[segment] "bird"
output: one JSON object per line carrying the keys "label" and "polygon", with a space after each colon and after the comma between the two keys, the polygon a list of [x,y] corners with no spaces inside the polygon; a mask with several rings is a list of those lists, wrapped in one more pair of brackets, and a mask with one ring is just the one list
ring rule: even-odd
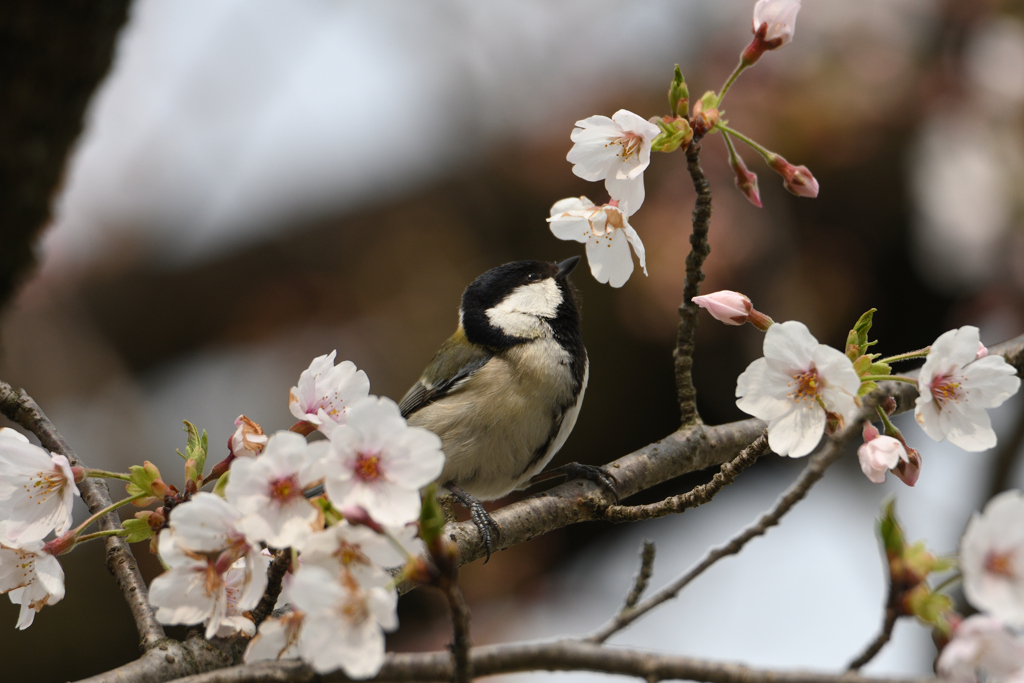
{"label": "bird", "polygon": [[[576,291],[568,277],[581,259],[578,255],[558,263],[529,260],[507,263],[482,273],[465,290],[460,301],[458,328],[443,344],[398,406],[409,425],[428,429],[440,437],[447,461],[436,483],[467,508],[481,533],[489,560],[493,542],[491,530],[501,531],[479,501],[495,500],[530,484],[562,447],[576,423],[589,379],[589,359],[582,339],[580,311]],[[574,463],[542,475],[544,479],[560,475],[592,479],[614,493],[614,480],[601,468]]]}

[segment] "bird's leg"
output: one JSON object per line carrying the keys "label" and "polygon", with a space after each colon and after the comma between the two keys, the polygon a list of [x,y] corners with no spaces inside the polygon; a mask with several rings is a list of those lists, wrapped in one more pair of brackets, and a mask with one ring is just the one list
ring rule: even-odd
{"label": "bird's leg", "polygon": [[[450,481],[443,486],[451,492],[452,496],[457,500],[470,512],[471,518],[482,536],[486,552],[485,564],[488,562],[493,548],[493,540],[500,532],[500,528],[483,506],[481,502]],[[492,536],[492,527],[495,532]]]}
{"label": "bird's leg", "polygon": [[616,503],[619,499],[616,481],[604,468],[580,463],[573,462],[537,474],[527,482],[527,487],[556,477],[563,476],[568,480],[579,479],[585,479],[593,482],[612,495]]}

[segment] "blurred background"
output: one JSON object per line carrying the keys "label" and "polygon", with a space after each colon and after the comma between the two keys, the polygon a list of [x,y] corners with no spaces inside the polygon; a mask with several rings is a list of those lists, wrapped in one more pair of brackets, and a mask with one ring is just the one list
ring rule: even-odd
{"label": "blurred background", "polygon": [[[287,394],[311,359],[334,349],[370,374],[371,392],[399,399],[456,324],[460,293],[479,273],[509,260],[561,260],[583,249],[553,238],[544,219],[555,200],[584,193],[600,204],[605,189],[575,177],[565,159],[575,120],[625,108],[647,117],[668,113],[665,92],[678,61],[694,96],[721,86],[749,39],[753,0],[700,1],[410,2],[136,0],[118,41],[112,69],[94,96],[37,251],[38,264],[0,316],[0,378],[30,392],[90,466],[119,471],[148,458],[177,483],[185,418],[208,430],[215,463],[242,412],[271,430],[290,427]],[[951,326],[978,325],[988,345],[1024,333],[1024,11],[1018,3],[989,0],[815,0],[802,8],[793,44],[767,55],[740,79],[724,103],[729,124],[814,173],[822,188],[817,200],[795,198],[749,148],[739,150],[759,178],[764,209],[755,209],[735,190],[721,138],[712,135],[702,148],[715,202],[704,290],[739,289],[776,320],[799,319],[823,342],[841,347],[858,314],[874,306],[879,350],[888,354],[924,347]],[[969,454],[930,440],[910,422],[906,433],[925,459],[918,486],[868,483],[851,452],[779,527],[710,571],[679,598],[612,642],[763,666],[839,669],[860,652],[880,628],[887,581],[873,527],[883,497],[895,494],[910,538],[925,538],[936,552],[953,553],[968,515],[999,489],[1021,485],[1022,401],[1020,395],[992,414],[1002,442],[995,453]],[[616,612],[631,583],[643,537],[658,541],[655,589],[755,519],[804,465],[769,455],[708,507],[635,526],[583,525],[553,533],[464,568],[476,644],[587,633]],[[694,196],[682,153],[655,156],[646,175],[647,200],[631,220],[646,245],[649,278],[638,271],[617,291],[577,270],[592,377],[577,428],[556,461],[604,463],[668,434],[678,426],[671,361]],[[63,557],[68,596],[40,613],[28,631],[13,631],[18,608],[0,602],[0,656],[11,679],[62,680],[98,673],[137,656],[135,627],[95,543]],[[743,418],[734,403],[735,378],[760,353],[761,332],[720,325],[701,314],[695,372],[701,413],[709,424]],[[450,632],[442,599],[417,590],[400,601],[401,629],[388,640],[395,650],[442,649]],[[866,670],[871,673],[928,674],[935,656],[928,629],[902,620],[892,642]],[[683,491],[711,475],[705,472],[660,486],[648,499]],[[136,549],[147,579],[160,571],[143,544]]]}

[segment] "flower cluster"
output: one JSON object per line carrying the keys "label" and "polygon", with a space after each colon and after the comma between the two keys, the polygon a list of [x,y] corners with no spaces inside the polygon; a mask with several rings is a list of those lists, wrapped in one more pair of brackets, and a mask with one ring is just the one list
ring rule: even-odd
{"label": "flower cluster", "polygon": [[23,629],[31,625],[37,612],[45,605],[52,605],[60,601],[64,594],[64,575],[56,556],[58,552],[56,543],[43,543],[51,531],[62,537],[72,525],[72,506],[74,498],[80,495],[75,482],[76,476],[67,458],[62,455],[52,455],[13,429],[3,427],[0,431],[0,593],[7,593],[12,602],[21,606],[17,627]]}
{"label": "flower cluster", "polygon": [[965,598],[983,613],[962,620],[953,629],[953,638],[942,651],[937,663],[938,672],[945,678],[966,683],[981,681],[1024,681],[1024,638],[1019,634],[1024,625],[1024,493],[1015,490],[1002,493],[991,499],[980,514],[976,513],[969,522],[961,540],[959,558]]}
{"label": "flower cluster", "polygon": [[[159,532],[158,552],[168,570],[153,581],[150,598],[159,621],[170,624],[204,624],[207,638],[235,633],[256,634],[256,626],[245,614],[256,606],[266,588],[268,560],[263,547],[299,552],[281,593],[294,609],[286,616],[264,622],[246,655],[250,661],[300,655],[322,674],[340,668],[351,678],[374,676],[384,661],[384,632],[397,627],[397,596],[391,576],[383,567],[401,564],[410,553],[418,552],[415,536],[421,505],[420,490],[439,476],[445,460],[436,434],[407,425],[394,401],[369,395],[369,379],[348,360],[335,366],[333,353],[315,359],[290,392],[290,409],[302,421],[291,430],[265,436],[260,426],[242,415],[230,443],[229,465],[212,493],[196,492],[169,511],[169,527]],[[328,438],[310,443],[305,435],[316,430]],[[189,459],[193,457],[195,438],[190,437]],[[361,521],[365,525],[356,527],[343,518]],[[140,489],[149,480],[137,479]]]}

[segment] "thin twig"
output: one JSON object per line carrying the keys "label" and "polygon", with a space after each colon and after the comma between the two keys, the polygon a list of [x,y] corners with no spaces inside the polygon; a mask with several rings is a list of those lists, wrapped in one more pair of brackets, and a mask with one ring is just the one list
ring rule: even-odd
{"label": "thin twig", "polygon": [[625,600],[624,605],[621,611],[627,611],[633,609],[648,587],[653,570],[653,566],[656,553],[656,547],[654,542],[645,539],[641,553],[641,564],[633,585]]}
{"label": "thin twig", "polygon": [[252,619],[257,627],[271,614],[274,609],[281,592],[283,579],[291,562],[291,549],[286,548],[277,550],[268,569],[267,586],[263,596],[258,604],[251,612]]}
{"label": "thin twig", "polygon": [[[925,683],[935,683],[935,679],[871,678],[848,672],[839,674],[807,671],[756,669],[732,663],[628,649],[606,647],[591,643],[569,640],[560,640],[555,642],[511,644],[474,648],[471,658],[477,676],[539,671],[591,671],[622,675],[651,681],[666,680],[691,680],[712,683]],[[317,679],[311,667],[297,660],[266,662],[234,667],[182,679],[180,683],[260,683],[321,680],[331,682],[349,681],[340,671]],[[412,681],[420,683],[451,680],[454,660],[448,651],[427,653],[388,653],[383,669],[372,681]]]}
{"label": "thin twig", "polygon": [[[130,547],[121,536],[110,536],[105,541],[107,567],[115,577],[129,606],[140,636],[140,643],[143,650],[149,650],[165,639],[165,633],[148,601],[148,591]],[[20,390],[15,390],[7,383],[0,381],[0,412],[36,435],[43,446],[50,451],[67,457],[72,466],[85,466],[33,399]],[[106,482],[93,478],[86,478],[77,485],[91,515],[108,507],[112,504]],[[101,531],[113,531],[121,528],[120,520],[116,513],[109,513],[98,520]]]}
{"label": "thin twig", "polygon": [[723,463],[719,471],[709,483],[698,486],[687,492],[652,504],[632,506],[612,505],[605,509],[602,518],[613,523],[630,522],[661,517],[681,512],[710,502],[717,493],[733,482],[736,476],[759,459],[763,455],[769,451],[766,431],[730,462]]}
{"label": "thin twig", "polygon": [[456,581],[445,581],[443,591],[446,596],[450,610],[453,630],[453,641],[450,647],[453,657],[454,664],[451,679],[454,683],[470,683],[474,676],[473,664],[470,655],[471,646],[470,631],[470,610]]}
{"label": "thin twig", "polygon": [[633,611],[618,615],[588,637],[586,642],[601,643],[651,610],[669,600],[675,598],[682,589],[719,560],[727,556],[736,554],[751,540],[763,534],[771,527],[777,525],[783,516],[804,497],[812,486],[822,478],[827,467],[837,460],[842,453],[842,444],[836,441],[829,441],[823,450],[812,456],[808,464],[796,480],[783,494],[771,509],[754,524],[744,530],[725,545],[710,551],[698,564],[657,593],[641,603]]}
{"label": "thin twig", "polygon": [[697,196],[692,216],[691,250],[686,259],[686,274],[682,303],[679,308],[680,320],[677,335],[677,343],[674,352],[677,396],[681,414],[681,424],[685,426],[700,423],[700,418],[696,406],[696,393],[692,377],[693,356],[698,307],[691,300],[700,293],[700,284],[704,277],[702,266],[709,253],[708,234],[712,209],[712,199],[709,183],[701,167],[699,158],[701,147],[696,137],[686,148],[687,165]]}
{"label": "thin twig", "polygon": [[896,595],[891,586],[889,592],[886,603],[884,620],[882,628],[877,637],[865,648],[864,652],[852,661],[848,667],[848,671],[857,671],[873,659],[890,640],[894,626],[899,616],[899,612],[895,604]]}

